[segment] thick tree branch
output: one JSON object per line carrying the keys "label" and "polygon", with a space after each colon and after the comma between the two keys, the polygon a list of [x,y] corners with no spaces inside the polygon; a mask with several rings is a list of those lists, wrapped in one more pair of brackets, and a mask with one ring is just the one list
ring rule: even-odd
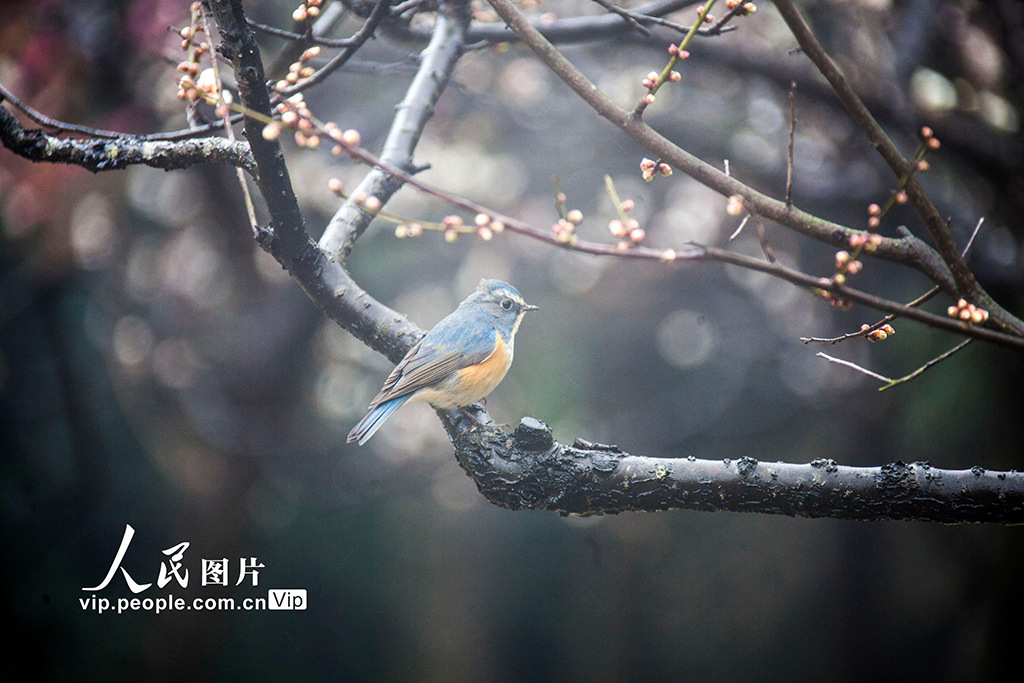
{"label": "thick tree branch", "polygon": [[544,509],[569,514],[587,514],[678,509],[748,512],[805,517],[828,517],[864,521],[889,520],[917,520],[953,524],[976,523],[1024,524],[1024,474],[1017,472],[989,472],[979,467],[958,471],[938,469],[926,463],[895,463],[878,467],[848,467],[823,458],[806,464],[760,462],[750,457],[715,461],[692,458],[659,458],[630,455],[615,447],[577,440],[571,447],[557,443],[546,424],[525,417],[512,434],[491,426],[456,432],[451,414],[444,417],[459,461],[489,502],[510,509]]}
{"label": "thick tree branch", "polygon": [[[381,154],[381,160],[408,173],[414,172],[413,155],[424,128],[434,113],[434,107],[448,83],[458,60],[463,53],[465,44],[465,31],[470,19],[467,3],[444,3],[433,28],[433,37],[421,56],[421,64],[402,101],[398,106]],[[319,242],[321,250],[345,263],[355,243],[372,221],[373,215],[365,211],[354,201],[355,197],[377,197],[383,205],[401,188],[404,180],[377,167],[370,171],[342,205],[328,224]]]}
{"label": "thick tree branch", "polygon": [[25,130],[17,120],[7,109],[0,106],[0,143],[16,154],[33,161],[77,165],[94,172],[120,170],[133,165],[144,165],[165,170],[177,170],[203,163],[219,163],[239,167],[251,173],[255,170],[254,159],[246,143],[211,137],[173,142],[144,140],[131,136],[88,140],[56,138],[39,130]]}
{"label": "thick tree branch", "polygon": [[[312,300],[330,317],[360,340],[397,363],[424,333],[402,315],[376,301],[352,280],[342,266],[319,250],[307,233],[280,146],[277,141],[266,140],[262,135],[262,122],[246,116],[245,135],[250,141],[255,162],[257,183],[271,216],[271,228],[257,235],[258,242],[284,266]],[[241,0],[221,0],[211,5],[222,40],[220,48],[233,64],[241,102],[247,110],[270,116],[270,101],[258,45],[245,20]]]}

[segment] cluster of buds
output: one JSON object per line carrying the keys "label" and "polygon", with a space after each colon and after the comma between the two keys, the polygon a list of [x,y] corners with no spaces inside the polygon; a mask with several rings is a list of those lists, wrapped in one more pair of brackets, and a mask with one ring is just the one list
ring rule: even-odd
{"label": "cluster of buds", "polygon": [[850,235],[849,242],[851,249],[858,249],[863,248],[865,251],[872,252],[876,250],[878,246],[882,244],[883,239],[881,235],[874,233],[871,234],[861,233]]}
{"label": "cluster of buds", "polygon": [[879,204],[873,203],[868,206],[868,215],[869,213],[868,226],[870,230],[875,230],[879,227],[882,210]]}
{"label": "cluster of buds", "polygon": [[312,46],[304,51],[300,57],[299,60],[290,64],[288,74],[282,79],[276,82],[275,87],[278,91],[282,91],[289,87],[298,83],[302,80],[307,79],[314,75],[315,71],[314,67],[308,65],[308,62],[319,55],[321,50],[320,46]]}
{"label": "cluster of buds", "polygon": [[[701,4],[696,7],[696,12],[699,18],[705,11],[705,5]],[[702,19],[706,23],[712,23],[715,21],[715,17],[709,13]]]}
{"label": "cluster of buds", "polygon": [[332,149],[332,153],[335,157],[341,155],[345,146],[352,148],[359,148],[361,141],[361,135],[356,129],[348,129],[343,131],[334,122],[329,122],[324,125],[324,130],[332,140],[336,143]]}
{"label": "cluster of buds", "polygon": [[678,45],[670,44],[668,48],[669,54],[677,59],[681,60],[689,58],[690,54],[687,50],[681,50]]}
{"label": "cluster of buds", "polygon": [[573,209],[566,213],[565,217],[553,224],[552,230],[558,243],[574,246],[579,243],[579,239],[575,232],[578,225],[583,221],[583,213],[577,209]]}
{"label": "cluster of buds", "polygon": [[474,217],[474,222],[478,236],[485,241],[491,240],[494,235],[502,233],[505,227],[503,222],[491,219],[492,217],[484,213],[479,213]]}
{"label": "cluster of buds", "polygon": [[[830,303],[830,306],[844,310],[848,310],[852,307],[853,302],[824,289],[817,289],[817,294]],[[823,279],[822,284],[833,284],[826,279]]]}
{"label": "cluster of buds", "polygon": [[972,304],[963,299],[959,299],[955,305],[952,305],[947,308],[947,313],[949,317],[958,319],[962,321],[966,324],[972,323],[979,324],[986,322],[989,317],[989,312]]}
{"label": "cluster of buds", "polygon": [[751,2],[746,2],[743,0],[727,0],[726,5],[728,9],[732,11],[735,10],[735,16],[746,16],[755,13],[757,9],[756,5]]}
{"label": "cluster of buds", "polygon": [[933,150],[939,149],[940,145],[940,141],[935,137],[932,129],[927,126],[923,126],[920,132],[923,141],[927,148]]}
{"label": "cluster of buds", "polygon": [[504,223],[493,219],[485,213],[479,213],[475,217],[472,225],[467,224],[462,217],[455,214],[444,216],[440,224],[429,224],[425,226],[418,222],[403,222],[395,227],[395,236],[400,239],[420,236],[427,229],[442,231],[446,242],[453,243],[457,241],[462,234],[475,232],[479,237],[485,241],[491,240],[495,234],[501,233],[505,228]]}
{"label": "cluster of buds", "polygon": [[[295,131],[295,141],[298,146],[316,149],[321,141],[320,135],[313,120],[312,114],[304,100],[302,93],[296,93],[278,105],[277,109],[280,114],[281,125]],[[273,124],[268,124],[263,131],[263,136],[267,139],[275,139],[280,130],[272,129]]]}
{"label": "cluster of buds", "polygon": [[864,324],[861,327],[861,332],[865,333],[865,338],[869,341],[874,342],[883,340],[890,336],[895,334],[895,330],[890,324],[886,324],[877,329],[872,330],[870,325]]}
{"label": "cluster of buds", "polygon": [[310,18],[314,18],[318,16],[320,12],[320,7],[323,0],[306,0],[306,2],[298,6],[292,13],[292,19],[298,23],[303,22]]}
{"label": "cluster of buds", "polygon": [[453,243],[457,241],[461,233],[464,229],[465,223],[461,216],[454,215],[444,215],[441,225],[444,232],[444,238],[446,242]]}
{"label": "cluster of buds", "polygon": [[857,273],[862,269],[863,265],[861,261],[852,258],[851,254],[844,250],[839,250],[835,256],[836,273],[832,279],[838,284],[845,284],[846,274],[852,275]]}
{"label": "cluster of buds", "polygon": [[[615,219],[609,222],[609,229],[613,237],[619,240],[617,246],[621,251],[640,244],[645,239],[646,235],[645,231],[641,228],[638,220],[633,218],[628,218],[624,221],[620,219]],[[634,208],[634,202],[630,198],[621,202],[619,209],[624,216]]]}
{"label": "cluster of buds", "polygon": [[651,71],[641,82],[642,87],[649,90],[655,88],[660,82],[660,74],[655,71]]}
{"label": "cluster of buds", "polygon": [[642,174],[642,178],[647,182],[652,181],[657,173],[665,177],[671,176],[673,172],[671,166],[663,162],[652,160],[648,158],[644,158],[640,163],[640,167]]}
{"label": "cluster of buds", "polygon": [[422,234],[423,230],[423,225],[417,222],[410,223],[402,223],[396,226],[395,233],[396,238],[403,239],[409,237],[416,237]]}

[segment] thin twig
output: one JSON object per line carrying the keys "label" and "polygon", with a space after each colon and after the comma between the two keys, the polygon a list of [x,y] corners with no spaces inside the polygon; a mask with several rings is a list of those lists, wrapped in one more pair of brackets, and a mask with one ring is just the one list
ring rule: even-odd
{"label": "thin twig", "polygon": [[[211,66],[215,80],[217,97],[224,107],[221,117],[223,121],[228,139],[233,142],[237,139],[230,121],[230,111],[229,104],[230,92],[226,99],[217,59],[211,59]],[[252,198],[244,172],[241,168],[236,168],[236,175],[242,191],[244,202],[252,231],[256,236],[259,231],[259,227]],[[207,13],[207,7],[202,3],[198,3],[199,11],[207,31],[216,24]],[[211,42],[214,38],[208,32]]]}
{"label": "thin twig", "polygon": [[651,36],[652,32],[641,24],[633,13],[616,5],[609,0],[593,0],[595,2],[611,12],[623,17],[626,22],[636,30],[645,36]]}
{"label": "thin twig", "polygon": [[791,88],[789,92],[789,111],[790,115],[788,145],[788,157],[785,200],[785,204],[788,209],[792,207],[792,192],[794,176],[794,158],[796,115],[795,91],[797,86],[796,81],[792,81]]}
{"label": "thin twig", "polygon": [[278,28],[257,22],[248,18],[246,20],[249,26],[261,32],[278,37],[294,41],[302,41],[306,43],[318,45],[322,47],[335,48],[344,48],[352,46],[355,42],[355,37],[351,37],[343,39],[333,39],[318,37],[311,32],[299,33]]}
{"label": "thin twig", "polygon": [[767,235],[763,219],[759,216],[755,216],[755,223],[759,240],[759,242],[763,252],[770,263],[775,263],[777,259],[773,250],[768,242]]}
{"label": "thin twig", "polygon": [[883,391],[892,387],[911,381],[924,372],[934,366],[950,357],[964,348],[974,340],[969,338],[964,340],[959,344],[948,351],[929,361],[919,368],[906,376],[893,380],[889,380],[887,384],[879,388],[879,391]]}
{"label": "thin twig", "polygon": [[751,214],[747,213],[741,221],[738,226],[732,234],[728,238],[727,242],[731,242],[737,238],[740,234],[747,223],[749,219]]}
{"label": "thin twig", "polygon": [[[828,338],[810,337],[801,337],[800,341],[806,343],[823,343],[834,344],[854,338],[867,336],[898,318],[896,314],[890,314],[877,322],[860,330],[835,337]],[[938,294],[941,290],[937,285],[922,295],[905,305],[915,308],[924,304]],[[966,257],[985,219],[981,217],[978,222],[963,250],[963,255]]]}
{"label": "thin twig", "polygon": [[886,383],[892,383],[892,379],[869,370],[853,362],[831,356],[823,352],[818,352],[816,355],[827,360],[827,361],[845,366]]}

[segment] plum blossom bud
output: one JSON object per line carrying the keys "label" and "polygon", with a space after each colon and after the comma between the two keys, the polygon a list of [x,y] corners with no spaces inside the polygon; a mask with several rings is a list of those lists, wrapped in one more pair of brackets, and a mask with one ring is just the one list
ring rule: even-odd
{"label": "plum blossom bud", "polygon": [[265,125],[262,131],[262,135],[266,140],[271,141],[277,140],[281,133],[281,125],[275,121]]}
{"label": "plum blossom bud", "polygon": [[356,147],[360,146],[361,140],[360,133],[354,129],[349,129],[343,132],[341,140],[344,144],[351,146]]}

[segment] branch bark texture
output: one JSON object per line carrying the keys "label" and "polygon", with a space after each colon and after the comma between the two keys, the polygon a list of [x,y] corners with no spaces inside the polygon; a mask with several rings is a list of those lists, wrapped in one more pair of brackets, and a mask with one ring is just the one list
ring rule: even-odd
{"label": "branch bark texture", "polygon": [[60,138],[47,134],[40,130],[26,130],[7,109],[0,107],[0,143],[13,152],[31,161],[57,163],[80,166],[93,172],[121,170],[133,165],[144,165],[169,171],[183,169],[200,163],[219,163],[239,167],[251,173],[255,170],[255,163],[247,143],[230,141],[220,137],[211,137],[170,142],[146,140],[131,136],[109,139],[82,139]]}
{"label": "branch bark texture", "polygon": [[979,467],[960,471],[938,469],[927,463],[894,463],[877,467],[848,467],[823,458],[807,464],[761,462],[751,457],[715,461],[692,458],[657,458],[631,455],[614,446],[577,441],[569,447],[555,442],[547,424],[525,417],[511,435],[493,427],[454,431],[452,415],[445,417],[458,460],[490,503],[510,509],[541,509],[576,515],[678,509],[745,512],[805,517],[829,517],[861,521],[915,520],[954,524],[993,522],[1004,524],[1024,524],[1024,474],[1017,472],[991,472]]}

